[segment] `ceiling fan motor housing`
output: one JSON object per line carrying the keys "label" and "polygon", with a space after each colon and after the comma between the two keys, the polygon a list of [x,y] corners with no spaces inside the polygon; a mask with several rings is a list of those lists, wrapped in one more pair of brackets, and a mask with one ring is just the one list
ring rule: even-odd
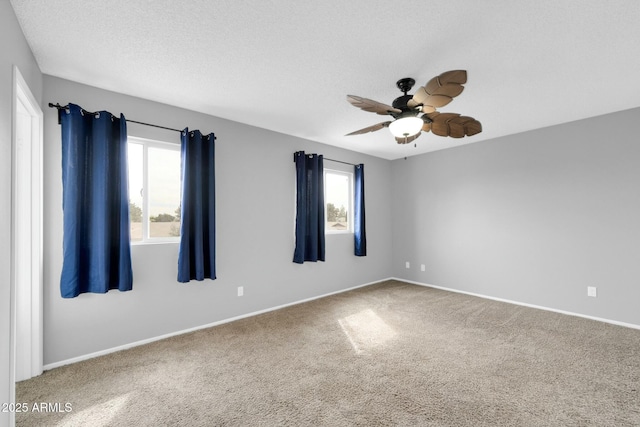
{"label": "ceiling fan motor housing", "polygon": [[396,84],[399,89],[405,94],[397,98],[393,101],[392,106],[395,108],[402,110],[402,113],[393,115],[396,119],[402,117],[412,116],[416,116],[418,112],[415,112],[411,109],[407,107],[407,103],[414,97],[407,94],[415,84],[415,80],[412,78],[403,78],[398,80]]}
{"label": "ceiling fan motor housing", "polygon": [[415,84],[415,80],[412,78],[404,78],[399,80],[398,80],[396,84],[399,89],[406,95],[411,89]]}
{"label": "ceiling fan motor housing", "polygon": [[393,107],[404,111],[409,109],[407,106],[408,101],[412,99],[414,97],[411,95],[404,95],[395,99],[392,104]]}

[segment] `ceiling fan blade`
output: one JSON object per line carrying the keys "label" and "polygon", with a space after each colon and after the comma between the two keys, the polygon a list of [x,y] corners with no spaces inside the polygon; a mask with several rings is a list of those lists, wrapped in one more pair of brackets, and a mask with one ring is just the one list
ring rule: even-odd
{"label": "ceiling fan blade", "polygon": [[449,128],[448,121],[454,118],[459,116],[459,114],[453,113],[439,113],[432,118],[433,122],[432,123],[431,129],[434,134],[441,136],[450,136],[450,132]]}
{"label": "ceiling fan blade", "polygon": [[[428,92],[432,95],[443,95],[447,96],[451,98],[457,97],[464,90],[464,86],[459,84],[451,83],[447,83],[435,89],[434,88],[432,92]],[[430,89],[424,88],[428,91]]]}
{"label": "ceiling fan blade", "polygon": [[424,87],[420,87],[413,96],[412,101],[414,101],[416,105],[431,106],[429,107],[438,108],[444,106],[451,102],[453,98],[449,96],[445,95],[437,94],[432,95],[426,92],[426,90]]}
{"label": "ceiling fan blade", "polygon": [[450,83],[465,84],[467,81],[467,74],[466,70],[452,70],[443,73],[438,76],[439,81],[442,85]]}
{"label": "ceiling fan blade", "polygon": [[385,127],[388,127],[391,122],[392,121],[385,121],[387,122],[382,122],[375,125],[370,126],[350,133],[344,136],[348,136],[362,134],[376,131],[381,129]]}
{"label": "ceiling fan blade", "polygon": [[[435,77],[428,81],[426,85],[418,88],[411,101],[406,105],[421,105],[430,107],[434,109],[447,105],[449,103],[464,90],[463,84],[467,82],[467,74],[465,70],[454,70],[445,72],[440,75]],[[423,112],[427,113],[432,111],[425,111],[423,106]]]}
{"label": "ceiling fan blade", "polygon": [[478,120],[472,119],[472,120],[466,123],[465,124],[465,132],[466,136],[471,136],[479,133],[482,132],[482,126],[480,122]]}
{"label": "ceiling fan blade", "polygon": [[[480,122],[472,117],[466,116],[460,116],[452,119],[448,122],[450,126],[460,126],[464,134],[460,136],[454,136],[456,137],[471,136],[481,132],[482,130],[482,126]],[[457,132],[459,133],[459,129]]]}
{"label": "ceiling fan blade", "polygon": [[459,117],[455,117],[451,119],[447,122],[449,129],[449,136],[453,138],[463,138],[465,135],[465,131],[464,122],[459,115]]}
{"label": "ceiling fan blade", "polygon": [[352,105],[365,111],[372,112],[376,113],[380,115],[389,115],[391,112],[400,114],[402,112],[401,110],[385,104],[369,99],[353,95],[347,95],[347,101],[352,104]]}
{"label": "ceiling fan blade", "polygon": [[468,116],[461,116],[456,113],[435,113],[425,114],[432,121],[431,126],[431,131],[435,134],[441,136],[449,136],[455,138],[461,138],[465,136],[471,136],[481,132],[483,130],[480,122],[473,118]]}
{"label": "ceiling fan blade", "polygon": [[395,137],[396,140],[398,144],[406,144],[411,142],[418,138],[421,134],[422,133],[416,133],[418,134],[408,137]]}

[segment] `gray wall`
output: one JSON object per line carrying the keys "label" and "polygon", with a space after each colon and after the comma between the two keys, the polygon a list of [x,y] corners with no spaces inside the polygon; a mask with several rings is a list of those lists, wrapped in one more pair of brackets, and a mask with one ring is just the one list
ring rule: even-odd
{"label": "gray wall", "polygon": [[[13,92],[13,66],[17,65],[36,99],[40,100],[42,88],[42,75],[26,42],[17,21],[9,1],[0,1],[0,82],[0,218],[4,219],[0,223],[0,343],[0,403],[10,401],[10,393],[14,386],[10,379],[9,353],[10,331],[10,276],[11,254],[11,229],[10,220],[12,213],[11,197],[12,157],[12,128],[13,118],[12,114]],[[0,425],[9,425],[9,413],[0,413]]]}
{"label": "gray wall", "polygon": [[[431,153],[392,162],[393,238],[393,270],[396,277],[423,283],[622,322],[640,325],[640,193],[640,147],[637,136],[637,124],[640,119],[640,108]],[[587,297],[587,286],[597,286],[598,298]],[[425,264],[426,272],[420,271],[420,264]],[[405,261],[410,261],[410,269],[405,268]]]}
{"label": "gray wall", "polygon": [[[111,291],[106,294],[84,294],[74,299],[60,298],[59,283],[62,259],[61,159],[60,132],[55,109],[45,111],[44,171],[45,183],[45,294],[44,299],[45,365],[182,330],[380,280],[391,276],[391,218],[390,199],[391,165],[389,161],[141,99],[105,91],[49,76],[44,76],[44,102],[76,103],[88,110],[107,110],[115,114],[122,113],[130,119],[181,129],[185,127],[216,132],[217,218],[217,280],[182,284],[176,282],[178,244],[133,246],[134,291],[128,292]],[[292,262],[294,244],[293,235],[295,208],[295,174],[292,153],[298,150],[322,153],[327,157],[354,163],[365,162],[368,246],[368,257],[353,257],[353,235],[327,235],[327,262],[299,265]],[[129,123],[128,135],[179,143],[180,134]],[[244,286],[244,297],[237,297],[237,286]],[[343,165],[326,162],[325,167],[339,168]]]}

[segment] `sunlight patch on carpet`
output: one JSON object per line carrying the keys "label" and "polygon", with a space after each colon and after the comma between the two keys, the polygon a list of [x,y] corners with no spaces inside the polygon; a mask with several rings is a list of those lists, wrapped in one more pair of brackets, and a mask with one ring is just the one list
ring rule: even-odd
{"label": "sunlight patch on carpet", "polygon": [[366,350],[386,345],[397,333],[381,318],[371,309],[367,309],[338,320],[343,331],[349,340],[356,354],[361,354]]}
{"label": "sunlight patch on carpet", "polygon": [[111,424],[113,419],[129,400],[130,392],[128,394],[114,398],[105,402],[89,407],[79,412],[71,414],[62,421],[57,424],[57,427],[80,427],[84,426],[103,427]]}

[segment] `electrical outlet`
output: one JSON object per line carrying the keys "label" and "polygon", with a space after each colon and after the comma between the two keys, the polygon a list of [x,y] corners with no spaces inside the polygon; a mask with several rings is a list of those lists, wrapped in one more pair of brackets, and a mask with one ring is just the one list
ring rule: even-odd
{"label": "electrical outlet", "polygon": [[422,272],[426,271],[426,267],[425,264],[421,264],[421,271],[424,271]]}
{"label": "electrical outlet", "polygon": [[243,286],[239,286],[237,289],[237,295],[240,296],[238,297],[243,296],[244,292]]}
{"label": "electrical outlet", "polygon": [[410,263],[408,260],[405,264],[406,268],[409,269],[410,267]]}
{"label": "electrical outlet", "polygon": [[590,297],[597,297],[597,288],[595,287],[588,286],[587,289],[587,295]]}

